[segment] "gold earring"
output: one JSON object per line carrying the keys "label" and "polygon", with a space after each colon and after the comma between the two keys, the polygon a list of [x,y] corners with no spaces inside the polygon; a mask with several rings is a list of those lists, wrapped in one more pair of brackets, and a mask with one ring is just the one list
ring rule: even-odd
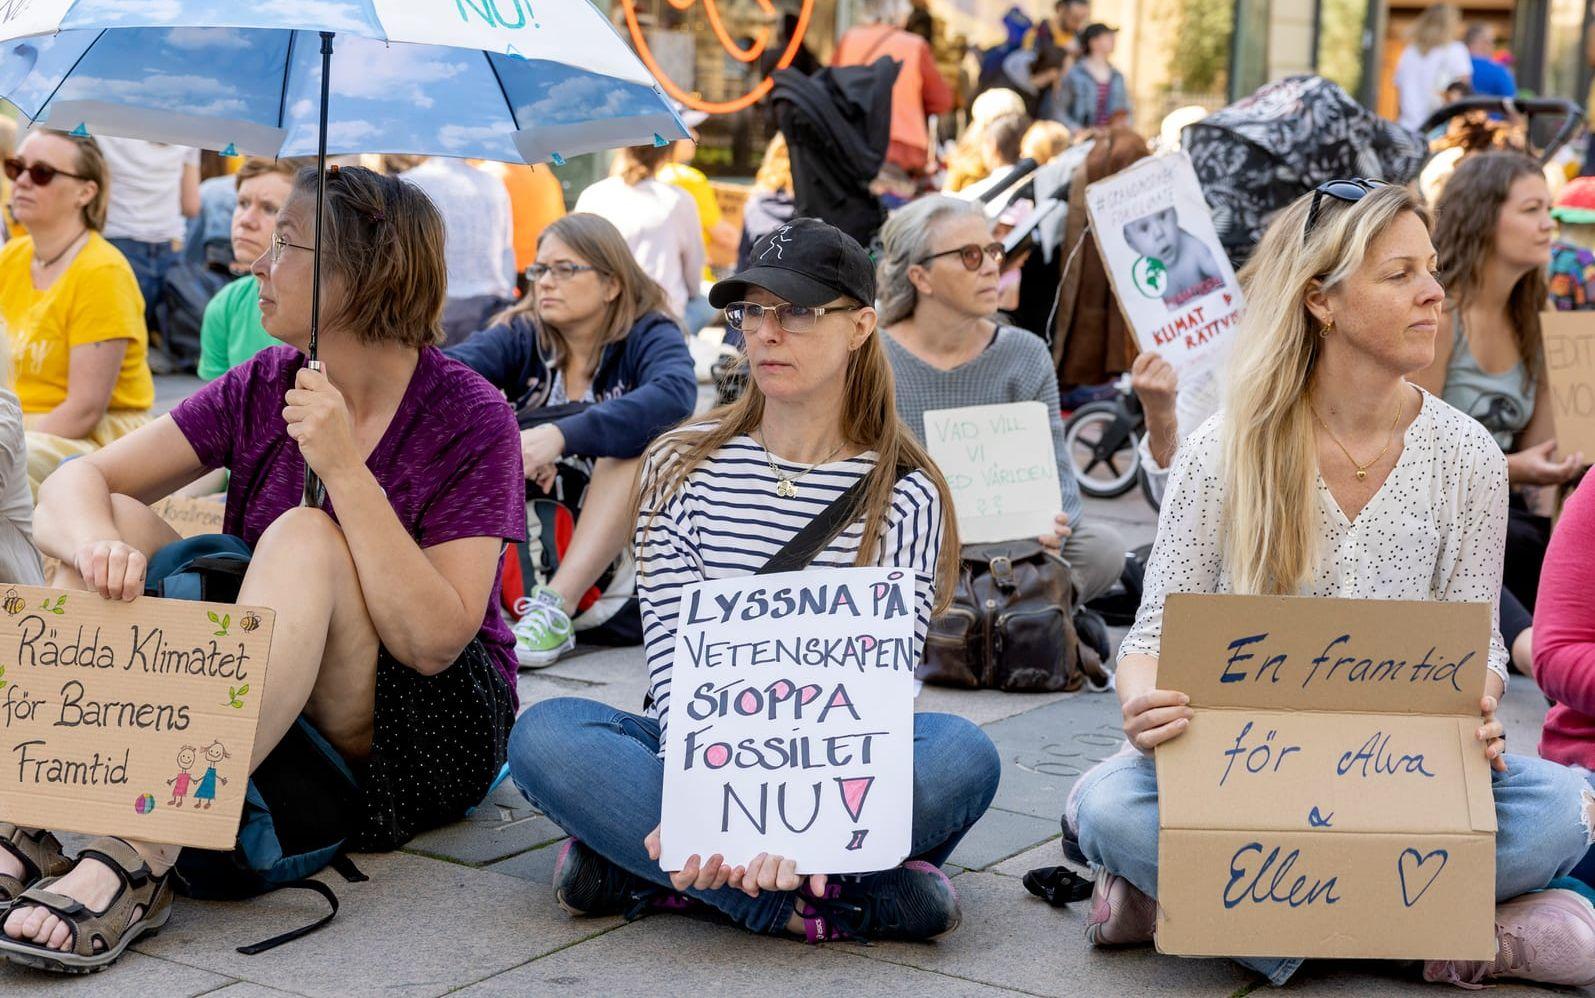
{"label": "gold earring", "polygon": [[1320,332],[1320,338],[1327,338],[1333,329],[1334,325],[1333,319],[1330,319],[1323,327]]}

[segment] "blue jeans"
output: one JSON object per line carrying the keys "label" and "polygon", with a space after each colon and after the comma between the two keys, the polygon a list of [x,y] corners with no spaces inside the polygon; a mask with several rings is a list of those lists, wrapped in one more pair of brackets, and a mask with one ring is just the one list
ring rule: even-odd
{"label": "blue jeans", "polygon": [[[1595,847],[1590,847],[1570,875],[1579,879],[1595,888]],[[1595,772],[1585,774],[1587,778],[1590,792],[1595,794]]]}
{"label": "blue jeans", "polygon": [[131,266],[145,304],[146,326],[151,329],[157,329],[156,307],[166,274],[180,260],[170,242],[146,242],[120,237],[107,240],[123,253]]}
{"label": "blue jeans", "polygon": [[[1497,816],[1496,859],[1496,897],[1502,901],[1545,887],[1553,880],[1568,874],[1590,846],[1580,810],[1584,778],[1572,769],[1537,758],[1509,755],[1507,773],[1491,772]],[[1137,753],[1112,757],[1083,775],[1073,797],[1080,848],[1091,862],[1127,879],[1142,892],[1155,898],[1158,878],[1158,791],[1153,759]],[[1237,962],[1265,976],[1274,985],[1283,985],[1302,964],[1301,958],[1237,958]]]}
{"label": "blue jeans", "polygon": [[[511,734],[508,754],[511,776],[522,793],[565,831],[629,873],[670,889],[669,876],[645,852],[644,839],[660,822],[664,770],[658,721],[583,698],[560,698],[534,704],[520,717]],[[915,714],[913,813],[910,857],[941,866],[988,807],[996,791],[1000,773],[1000,759],[988,736],[971,722],[951,714]],[[783,932],[796,895],[791,892],[763,892],[755,899],[736,889],[687,892],[751,931],[769,934]]]}

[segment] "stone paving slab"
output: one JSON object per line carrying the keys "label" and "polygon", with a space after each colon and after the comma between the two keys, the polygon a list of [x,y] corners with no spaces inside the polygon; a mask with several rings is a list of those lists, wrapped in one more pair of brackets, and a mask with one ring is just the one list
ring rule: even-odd
{"label": "stone paving slab", "polygon": [[205,994],[205,998],[292,998],[294,993],[271,988],[249,982],[239,982]]}
{"label": "stone paving slab", "polygon": [[647,676],[640,647],[622,648],[582,649],[580,654],[568,657],[544,670],[522,670],[519,676],[518,689],[522,709],[540,701],[565,696],[588,697],[633,712],[639,712],[647,689]]}
{"label": "stone paving slab", "polygon": [[1077,693],[1007,693],[995,690],[969,690],[927,685],[921,691],[915,701],[915,712],[932,712],[956,714],[982,726],[1069,698],[1084,695]]}
{"label": "stone paving slab", "polygon": [[1117,697],[1112,692],[1080,695],[984,726],[1001,756],[1003,771],[994,807],[1055,821],[1062,815],[1066,795],[1076,779],[1099,761],[1115,753],[1124,742]]}
{"label": "stone paving slab", "polygon": [[470,820],[434,830],[417,837],[404,846],[404,851],[447,859],[472,865],[482,865],[507,858],[564,837],[564,832],[548,818],[534,812],[520,812],[505,820],[483,821]]}
{"label": "stone paving slab", "polygon": [[951,862],[967,869],[982,869],[1009,857],[1035,843],[1060,836],[1060,829],[1056,818],[1041,818],[991,807],[969,832],[950,856]]}
{"label": "stone paving slab", "polygon": [[[1061,832],[1048,839],[995,865],[985,868],[987,872],[1018,878],[1021,878],[1032,869],[1062,865],[1067,865],[1084,875],[1088,872],[1067,862],[1063,855],[1061,847]],[[1059,832],[1055,826],[1054,833]]]}
{"label": "stone paving slab", "polygon": [[491,998],[495,996],[594,995],[654,998],[661,994],[711,994],[718,998],[746,995],[795,994],[915,995],[927,998],[1010,995],[1010,991],[951,976],[865,959],[866,949],[844,943],[812,948],[794,941],[755,936],[738,929],[675,916],[655,916],[606,933],[584,943],[525,964],[458,992],[459,998]]}
{"label": "stone paving slab", "polygon": [[500,874],[537,882],[545,886],[551,884],[554,868],[565,839],[561,838],[551,843],[490,864],[485,869]]}
{"label": "stone paving slab", "polygon": [[57,975],[0,962],[0,995],[69,996],[73,998],[123,998],[130,995],[157,995],[161,998],[186,998],[215,992],[229,984],[234,975],[224,975],[136,953],[128,953],[111,970],[91,975]]}
{"label": "stone paving slab", "polygon": [[550,886],[409,854],[357,855],[356,862],[371,880],[349,885],[334,873],[322,876],[343,902],[336,920],[328,927],[285,946],[254,956],[239,956],[234,948],[305,923],[326,911],[323,900],[307,892],[283,891],[244,903],[182,901],[166,932],[138,946],[137,951],[218,974],[308,996],[435,996],[567,946],[620,923],[618,919],[572,920],[555,905]]}
{"label": "stone paving slab", "polygon": [[1057,910],[1028,895],[1016,879],[990,873],[970,872],[954,878],[965,916],[960,929],[933,944],[881,943],[858,950],[868,958],[948,973],[988,984],[1041,995],[1131,995],[1172,994],[1228,996],[1251,983],[1256,977],[1229,961],[1210,960],[1173,962],[1147,949],[1104,952],[1089,947],[1082,938],[1086,905]]}

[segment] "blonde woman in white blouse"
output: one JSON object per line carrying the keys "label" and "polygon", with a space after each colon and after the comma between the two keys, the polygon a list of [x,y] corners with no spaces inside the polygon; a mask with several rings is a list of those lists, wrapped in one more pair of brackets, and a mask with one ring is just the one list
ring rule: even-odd
{"label": "blonde woman in white blouse", "polygon": [[[1431,362],[1442,297],[1426,213],[1405,189],[1337,180],[1293,204],[1268,229],[1248,274],[1248,307],[1235,347],[1227,407],[1181,443],[1167,491],[1136,625],[1121,646],[1117,682],[1129,750],[1084,775],[1069,799],[1066,820],[1098,874],[1086,935],[1096,945],[1128,945],[1152,940],[1157,882],[1158,813],[1152,750],[1186,731],[1191,713],[1184,694],[1156,686],[1164,597],[1174,591],[1494,602],[1500,585],[1507,510],[1507,469],[1499,448],[1478,423],[1405,380]],[[1429,961],[1424,978],[1467,985],[1502,976],[1577,986],[1595,983],[1595,910],[1576,893],[1539,890],[1574,867],[1590,844],[1590,815],[1580,813],[1585,782],[1569,769],[1539,759],[1505,755],[1504,730],[1493,714],[1506,684],[1506,653],[1495,633],[1477,737],[1491,762],[1498,822],[1496,876],[1498,958],[1492,962]],[[1300,959],[1239,960],[1281,985],[1298,969]]]}

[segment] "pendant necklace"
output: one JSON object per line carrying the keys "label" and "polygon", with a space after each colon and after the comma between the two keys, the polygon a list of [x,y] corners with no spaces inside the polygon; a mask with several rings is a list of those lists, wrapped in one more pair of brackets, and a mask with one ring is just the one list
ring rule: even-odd
{"label": "pendant necklace", "polygon": [[1404,411],[1404,396],[1399,403],[1384,446],[1373,460],[1365,464],[1360,464],[1327,426],[1318,414],[1309,397],[1308,404],[1316,422],[1343,453],[1354,468],[1356,477],[1360,481],[1365,480],[1369,469],[1378,464],[1388,451],[1394,439],[1394,431]]}
{"label": "pendant necklace", "polygon": [[797,494],[796,483],[816,468],[829,462],[845,448],[845,442],[837,447],[833,452],[821,461],[792,476],[788,476],[777,464],[762,439],[756,438],[764,452],[768,466],[777,479],[775,493],[782,498],[794,498]]}

